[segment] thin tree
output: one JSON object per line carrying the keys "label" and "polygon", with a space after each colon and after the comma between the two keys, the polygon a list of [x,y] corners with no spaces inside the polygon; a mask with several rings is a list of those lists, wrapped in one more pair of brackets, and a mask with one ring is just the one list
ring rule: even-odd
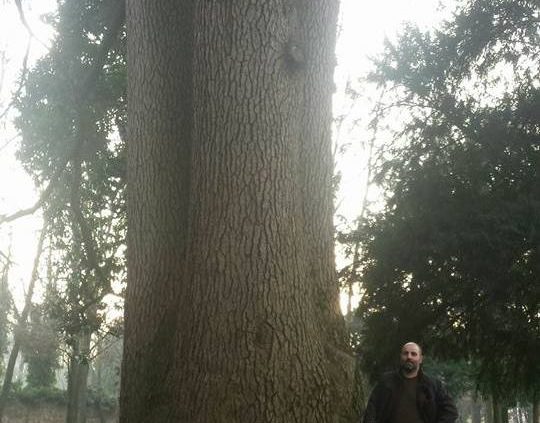
{"label": "thin tree", "polygon": [[32,305],[32,299],[35,287],[39,274],[39,264],[43,248],[46,231],[45,224],[41,231],[37,247],[30,280],[26,294],[24,306],[17,319],[13,334],[13,345],[10,352],[2,386],[2,390],[0,394],[0,422],[2,422],[8,396],[12,386],[12,380],[15,366],[21,347],[21,335],[26,328],[28,321],[28,317],[31,311]]}

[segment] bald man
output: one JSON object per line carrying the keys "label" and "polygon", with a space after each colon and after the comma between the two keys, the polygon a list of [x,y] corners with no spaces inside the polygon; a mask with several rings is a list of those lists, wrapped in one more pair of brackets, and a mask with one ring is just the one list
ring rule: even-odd
{"label": "bald man", "polygon": [[363,423],[454,423],[458,416],[457,410],[451,398],[441,382],[422,373],[421,365],[423,361],[422,347],[413,342],[408,342],[401,347],[399,369],[395,372],[385,374],[382,379],[375,387],[371,394],[364,414]]}

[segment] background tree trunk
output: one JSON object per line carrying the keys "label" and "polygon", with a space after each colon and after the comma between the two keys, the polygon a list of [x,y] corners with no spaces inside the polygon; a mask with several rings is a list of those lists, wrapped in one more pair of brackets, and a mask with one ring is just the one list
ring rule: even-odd
{"label": "background tree trunk", "polygon": [[83,329],[77,338],[73,346],[70,361],[68,379],[68,387],[67,392],[68,396],[66,418],[66,423],[85,423],[87,414],[87,385],[89,369],[89,363],[88,358],[90,349],[91,335],[90,331]]}
{"label": "background tree trunk", "polygon": [[481,423],[482,417],[482,405],[480,401],[478,400],[472,399],[471,408],[471,412],[472,416],[471,421],[472,419],[472,423]]}
{"label": "background tree trunk", "polygon": [[537,398],[533,401],[532,406],[532,423],[540,423],[540,398]]}
{"label": "background tree trunk", "polygon": [[503,402],[497,399],[494,395],[492,399],[493,415],[493,423],[509,423],[508,410],[508,406]]}
{"label": "background tree trunk", "polygon": [[501,416],[501,412],[500,408],[497,404],[493,404],[493,423],[502,423]]}
{"label": "background tree trunk", "polygon": [[504,423],[509,423],[509,409],[507,405],[506,404],[502,404],[501,407],[501,422]]}
{"label": "background tree trunk", "polygon": [[153,421],[202,423],[269,422],[336,422],[349,420],[354,360],[349,351],[339,307],[333,256],[331,118],[337,0],[194,2],[134,0],[128,4],[129,107],[128,194],[128,279],[120,422],[133,423]]}
{"label": "background tree trunk", "polygon": [[493,423],[502,423],[501,412],[501,408],[500,404],[495,396],[493,396],[492,399],[492,409]]}

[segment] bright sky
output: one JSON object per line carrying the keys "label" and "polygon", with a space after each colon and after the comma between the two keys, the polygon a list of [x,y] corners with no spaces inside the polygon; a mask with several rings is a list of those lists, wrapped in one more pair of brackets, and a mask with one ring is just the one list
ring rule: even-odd
{"label": "bright sky", "polygon": [[[342,0],[340,18],[340,36],[337,48],[338,64],[336,82],[339,94],[348,78],[354,80],[365,74],[369,67],[369,57],[380,51],[385,37],[394,38],[398,28],[406,21],[413,21],[425,28],[430,27],[449,11],[439,9],[439,0],[380,0],[374,1]],[[0,214],[9,214],[32,205],[37,197],[30,179],[14,159],[17,143],[16,135],[12,127],[4,121],[0,125]],[[0,113],[2,113],[16,87],[17,78],[27,45],[28,34],[21,24],[14,2],[8,1],[0,4],[0,51],[6,51],[5,73],[0,88]],[[0,227],[0,251],[6,252],[11,244],[13,258],[16,264],[10,276],[10,282],[19,299],[24,291],[23,286],[28,284],[40,225],[39,215],[21,219],[8,226]],[[341,189],[338,196],[339,206],[338,211],[351,222],[358,213],[361,195],[358,188],[362,184],[365,153],[359,139],[348,139],[346,135],[337,142],[341,144],[351,144],[339,158],[337,166],[342,175]],[[51,36],[50,30],[39,17],[56,7],[56,0],[28,0],[23,2],[26,17],[30,26],[41,42],[32,41],[29,64],[46,51],[42,43],[47,44]],[[338,114],[343,104],[343,97],[338,94],[335,98],[335,109]],[[367,106],[359,109],[360,119],[366,119]],[[454,0],[446,0],[446,5]]]}
{"label": "bright sky", "polygon": [[[337,48],[338,66],[336,72],[337,93],[334,99],[336,115],[344,112],[343,89],[347,80],[355,80],[366,75],[371,68],[370,58],[375,57],[382,49],[385,38],[394,40],[401,27],[408,22],[412,22],[427,30],[443,19],[449,17],[451,9],[449,5],[455,4],[455,0],[444,0],[445,8],[442,7],[439,0],[380,0],[374,1],[342,0],[340,13],[341,27]],[[361,131],[355,133],[355,139],[349,139],[346,133],[342,133],[337,141],[341,145],[351,143],[345,154],[338,156],[337,168],[342,174],[341,193],[338,197],[338,213],[351,220],[358,216],[361,199],[358,187],[363,181],[363,170],[366,158],[362,143],[371,135]],[[356,117],[361,119],[361,126],[367,124],[368,114],[375,99],[364,98],[361,105],[355,109]],[[363,92],[364,96],[369,96],[369,92]],[[347,104],[344,109],[350,110]]]}

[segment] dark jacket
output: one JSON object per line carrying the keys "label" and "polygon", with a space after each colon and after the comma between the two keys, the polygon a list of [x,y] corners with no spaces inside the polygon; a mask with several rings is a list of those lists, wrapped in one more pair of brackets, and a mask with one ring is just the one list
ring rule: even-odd
{"label": "dark jacket", "polygon": [[[417,405],[419,413],[424,423],[454,423],[458,416],[457,410],[450,396],[440,381],[429,377],[420,371],[418,376],[417,393]],[[363,423],[388,423],[392,415],[392,411],[396,404],[397,395],[399,394],[400,387],[403,382],[403,376],[398,372],[386,373],[381,380],[375,387],[371,394],[364,414]]]}

